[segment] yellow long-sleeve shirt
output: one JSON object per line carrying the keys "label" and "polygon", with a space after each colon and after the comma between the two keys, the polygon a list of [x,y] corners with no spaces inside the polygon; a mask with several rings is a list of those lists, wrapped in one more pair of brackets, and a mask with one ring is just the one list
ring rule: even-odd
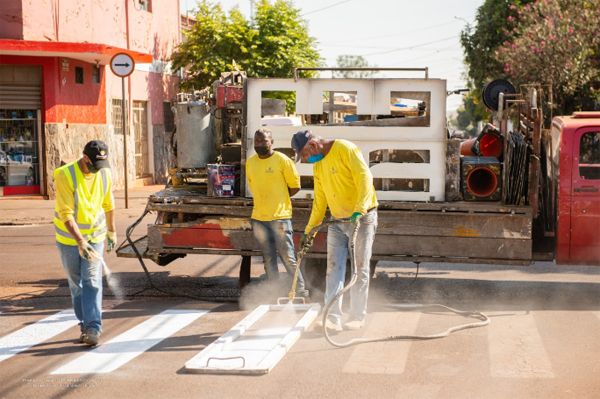
{"label": "yellow long-sleeve shirt", "polygon": [[251,218],[260,221],[269,221],[285,219],[290,219],[292,216],[292,207],[288,188],[300,188],[300,178],[293,161],[285,155],[276,150],[271,156],[265,159],[259,158],[256,154],[249,158],[246,163],[246,175],[250,189],[254,198],[254,205]]}
{"label": "yellow long-sleeve shirt", "polygon": [[368,166],[365,162],[359,149],[356,145],[346,140],[336,139],[327,155],[320,161],[314,164],[314,195],[311,216],[304,232],[308,234],[310,230],[322,222],[328,206],[333,217],[338,218],[348,218],[355,212],[359,212],[364,215],[370,209],[378,206],[372,175]]}

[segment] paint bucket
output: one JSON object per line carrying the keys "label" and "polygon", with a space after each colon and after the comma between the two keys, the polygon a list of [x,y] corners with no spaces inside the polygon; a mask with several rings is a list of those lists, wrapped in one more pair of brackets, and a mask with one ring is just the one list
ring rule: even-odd
{"label": "paint bucket", "polygon": [[238,171],[238,166],[230,164],[207,164],[208,186],[207,192],[208,196],[219,197],[230,197],[235,196],[235,190]]}

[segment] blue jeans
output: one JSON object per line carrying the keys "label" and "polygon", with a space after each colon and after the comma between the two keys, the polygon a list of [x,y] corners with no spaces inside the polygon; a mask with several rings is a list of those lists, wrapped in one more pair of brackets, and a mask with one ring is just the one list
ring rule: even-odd
{"label": "blue jeans", "polygon": [[[360,225],[355,245],[356,265],[358,277],[356,282],[350,290],[350,317],[355,320],[364,320],[367,312],[367,307],[370,271],[370,262],[375,234],[377,226],[377,210],[372,210],[360,219]],[[354,226],[351,222],[338,222],[329,225],[327,235],[327,272],[326,281],[325,304],[329,303],[344,286],[347,259],[349,254],[349,246]],[[329,318],[333,321],[341,321],[342,311],[342,296],[330,308]]]}
{"label": "blue jeans", "polygon": [[[81,257],[77,246],[71,246],[57,243],[61,258],[62,263],[67,275],[74,311],[82,331],[93,330],[99,333],[102,331],[102,322],[101,318],[102,314],[101,306],[102,302],[102,265],[100,261],[92,262],[92,263]],[[96,252],[102,256],[105,242],[101,242],[96,244],[91,244]]]}
{"label": "blue jeans", "polygon": [[[286,219],[269,221],[260,221],[251,219],[254,236],[260,247],[263,255],[265,271],[269,279],[278,279],[278,273],[277,256],[279,255],[287,272],[293,276],[295,272],[296,262],[295,249],[292,236],[293,232],[292,224],[290,219]],[[305,291],[305,283],[301,272],[299,269],[297,284],[297,291]]]}

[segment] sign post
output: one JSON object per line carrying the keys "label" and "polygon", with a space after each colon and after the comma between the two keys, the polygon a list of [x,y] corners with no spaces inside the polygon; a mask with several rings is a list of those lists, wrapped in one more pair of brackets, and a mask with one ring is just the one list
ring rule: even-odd
{"label": "sign post", "polygon": [[111,71],[122,79],[122,99],[121,103],[122,121],[122,128],[124,145],[123,149],[124,159],[124,178],[125,200],[125,208],[128,209],[128,164],[127,143],[129,127],[126,123],[126,110],[127,108],[125,104],[125,78],[132,74],[135,66],[135,62],[131,56],[125,53],[117,53],[112,58],[110,64]]}

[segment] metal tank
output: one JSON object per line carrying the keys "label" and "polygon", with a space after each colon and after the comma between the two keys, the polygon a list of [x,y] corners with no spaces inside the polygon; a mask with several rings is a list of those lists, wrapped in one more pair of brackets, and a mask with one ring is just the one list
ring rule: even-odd
{"label": "metal tank", "polygon": [[205,102],[201,101],[177,103],[175,115],[177,130],[177,167],[181,169],[186,168],[203,168],[209,163],[214,162],[216,152],[214,135],[210,123],[210,108]]}

